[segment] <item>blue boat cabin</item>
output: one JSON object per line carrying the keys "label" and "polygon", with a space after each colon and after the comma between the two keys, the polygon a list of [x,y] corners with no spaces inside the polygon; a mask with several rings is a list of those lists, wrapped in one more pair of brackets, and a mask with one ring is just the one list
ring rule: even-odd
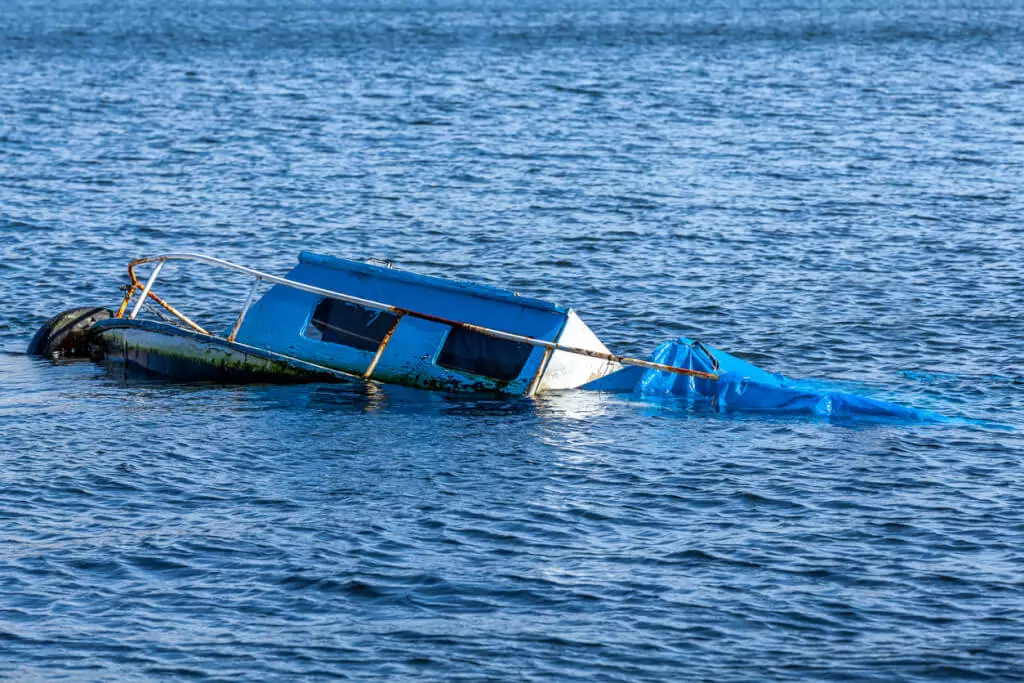
{"label": "blue boat cabin", "polygon": [[280,285],[273,286],[249,311],[237,335],[236,341],[378,381],[454,391],[492,391],[523,396],[545,390],[574,388],[619,368],[616,363],[558,351],[552,353],[542,346],[490,336],[476,331],[424,318],[419,315],[474,325],[545,341],[605,352],[606,348],[569,308],[488,286],[421,275],[392,268],[303,252],[297,265],[287,276],[290,280],[415,312],[415,316],[376,309]]}

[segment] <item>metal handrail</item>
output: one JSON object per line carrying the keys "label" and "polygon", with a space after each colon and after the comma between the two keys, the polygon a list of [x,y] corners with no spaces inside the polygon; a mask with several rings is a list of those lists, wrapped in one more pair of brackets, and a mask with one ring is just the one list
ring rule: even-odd
{"label": "metal handrail", "polygon": [[[368,379],[402,316],[409,316],[475,332],[487,336],[544,348],[551,352],[560,351],[576,355],[585,356],[629,366],[634,366],[712,380],[720,379],[717,374],[667,365],[625,356],[569,346],[432,315],[330,290],[266,273],[221,259],[193,253],[173,253],[133,260],[127,265],[131,283],[115,317],[122,318],[135,291],[140,288],[143,294],[129,317],[133,320],[148,296],[200,334],[214,336],[152,292],[152,287],[165,261],[196,261],[248,275],[256,279],[227,340],[232,343],[250,307],[258,284],[263,281],[284,286],[360,306],[391,313],[398,318],[382,342],[364,377]],[[154,262],[158,263],[145,285],[141,285],[135,273],[135,266]]]}

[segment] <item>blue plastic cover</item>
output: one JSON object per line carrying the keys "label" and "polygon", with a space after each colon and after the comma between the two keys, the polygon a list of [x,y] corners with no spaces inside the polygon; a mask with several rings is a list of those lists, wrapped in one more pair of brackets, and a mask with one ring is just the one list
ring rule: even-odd
{"label": "blue plastic cover", "polygon": [[683,396],[695,402],[706,403],[720,412],[764,412],[837,418],[855,418],[860,417],[909,421],[930,421],[943,419],[937,414],[824,387],[812,381],[792,379],[780,374],[770,373],[727,353],[682,337],[660,345],[653,354],[652,362],[718,374],[719,380],[708,380],[663,371],[629,367],[585,385],[583,389],[603,391],[628,392],[644,395],[664,395]]}

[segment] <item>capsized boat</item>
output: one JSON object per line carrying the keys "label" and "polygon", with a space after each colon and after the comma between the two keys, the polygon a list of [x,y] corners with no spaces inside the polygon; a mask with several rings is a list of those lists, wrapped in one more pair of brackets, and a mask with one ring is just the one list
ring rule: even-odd
{"label": "capsized boat", "polygon": [[[91,357],[95,360],[176,380],[230,382],[304,382],[314,381],[388,383],[453,392],[484,392],[527,397],[547,392],[575,389],[682,396],[724,412],[745,411],[921,420],[932,414],[874,399],[818,388],[770,373],[724,352],[684,338],[661,345],[650,360],[613,354],[571,308],[490,286],[424,275],[393,268],[390,263],[359,262],[303,251],[296,266],[283,278],[213,257],[185,253],[139,258],[128,264],[129,281],[119,309],[74,308],[57,315],[38,331],[29,346],[28,353],[52,357]],[[212,333],[155,293],[154,287],[166,262],[185,261],[233,271],[252,279],[251,287],[231,325]],[[135,270],[144,264],[153,266],[144,284]]]}

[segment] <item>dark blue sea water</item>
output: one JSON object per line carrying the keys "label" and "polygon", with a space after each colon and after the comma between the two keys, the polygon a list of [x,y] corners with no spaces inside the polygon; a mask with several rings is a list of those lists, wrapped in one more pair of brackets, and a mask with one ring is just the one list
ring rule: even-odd
{"label": "dark blue sea water", "polygon": [[[1024,437],[1024,297],[1024,5],[1010,0],[765,2],[374,2],[237,0],[7,0],[0,3],[0,353],[0,674],[14,679],[136,680],[149,678],[519,680],[1024,680]],[[415,271],[489,282],[572,305],[615,350],[646,355],[660,341],[685,333],[792,376],[847,380],[859,391],[983,423],[892,425],[693,414],[680,404],[576,393],[513,401],[331,386],[204,386],[119,380],[89,362],[50,363],[21,355],[38,324],[70,305],[116,304],[128,259],[170,251],[198,251],[283,273],[303,248],[354,258],[385,257]],[[205,269],[167,268],[166,297],[205,321],[239,305],[247,284]]]}

